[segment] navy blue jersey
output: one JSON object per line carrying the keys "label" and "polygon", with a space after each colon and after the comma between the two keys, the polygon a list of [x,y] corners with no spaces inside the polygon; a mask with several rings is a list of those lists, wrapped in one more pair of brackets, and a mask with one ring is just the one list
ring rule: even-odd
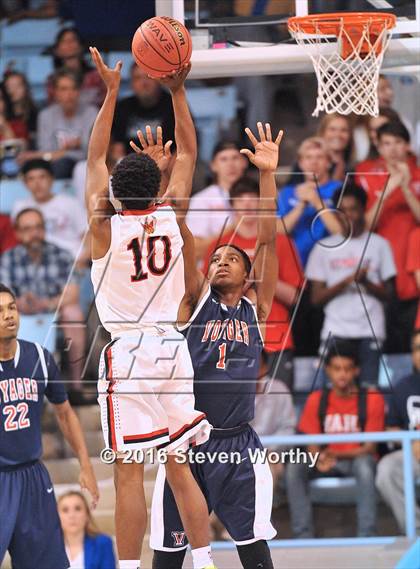
{"label": "navy blue jersey", "polygon": [[39,459],[42,453],[41,422],[44,394],[51,403],[62,403],[68,399],[57,367],[52,356],[48,351],[37,344],[18,339],[16,353],[14,359],[0,362],[0,407],[1,411],[0,426],[0,468],[8,467]]}
{"label": "navy blue jersey", "polygon": [[189,323],[179,329],[187,339],[194,370],[194,389],[196,409],[206,413],[210,423],[216,428],[230,428],[251,421],[254,416],[256,385],[260,363],[260,356],[263,344],[254,307],[246,297],[242,297],[237,307],[229,307],[220,302],[218,295],[210,286],[208,291],[196,309]]}
{"label": "navy blue jersey", "polygon": [[389,408],[386,419],[386,425],[389,427],[397,427],[406,430],[413,430],[420,427],[420,373],[417,372],[403,378],[396,384],[389,398]]}

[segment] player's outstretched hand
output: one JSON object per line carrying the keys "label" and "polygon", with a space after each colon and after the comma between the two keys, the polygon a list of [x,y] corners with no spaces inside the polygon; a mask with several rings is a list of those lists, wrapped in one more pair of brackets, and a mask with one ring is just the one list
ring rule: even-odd
{"label": "player's outstretched hand", "polygon": [[163,146],[162,126],[158,126],[156,130],[156,143],[151,128],[148,124],[146,127],[146,138],[141,130],[138,130],[137,133],[141,149],[134,141],[130,141],[131,148],[138,154],[145,154],[151,157],[157,164],[161,172],[165,172],[167,170],[171,156],[171,152],[170,148],[172,144],[171,140],[167,141]]}
{"label": "player's outstretched hand", "polygon": [[257,127],[260,139],[260,140],[257,139],[249,128],[244,128],[254,148],[254,153],[248,149],[241,149],[241,153],[246,155],[252,164],[254,164],[260,171],[274,171],[277,169],[279,153],[279,148],[283,135],[283,131],[280,130],[274,142],[272,139],[271,127],[269,123],[265,123],[265,131],[261,122],[257,122]]}
{"label": "player's outstretched hand", "polygon": [[92,509],[95,509],[97,504],[99,500],[99,491],[95,475],[91,464],[90,463],[87,465],[82,467],[80,472],[79,479],[80,486],[82,490],[88,490],[91,496],[92,500],[91,505]]}
{"label": "player's outstretched hand", "polygon": [[113,69],[109,68],[104,62],[97,48],[93,47],[89,47],[90,52],[94,63],[98,72],[105,84],[108,90],[118,89],[120,84],[122,63],[121,61],[118,61]]}
{"label": "player's outstretched hand", "polygon": [[191,61],[182,67],[179,71],[175,71],[158,79],[157,79],[161,84],[165,86],[173,93],[183,87],[186,79],[191,69]]}

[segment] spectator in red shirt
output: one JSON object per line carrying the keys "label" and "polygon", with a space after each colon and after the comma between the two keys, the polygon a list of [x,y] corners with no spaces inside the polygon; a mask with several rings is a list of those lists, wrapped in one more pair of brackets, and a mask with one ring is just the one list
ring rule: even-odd
{"label": "spectator in red shirt", "polygon": [[409,235],[420,221],[420,170],[410,158],[410,137],[408,131],[402,123],[389,122],[377,130],[379,158],[371,162],[370,168],[364,167],[362,172],[358,167],[356,180],[364,187],[368,195],[368,199],[366,219],[367,227],[373,229],[390,242],[397,269],[396,289],[398,298],[391,304],[388,316],[388,351],[405,352],[410,351],[410,337],[413,329],[417,304],[417,289],[414,277],[406,269],[406,259]]}
{"label": "spectator in red shirt", "polygon": [[407,263],[406,267],[408,272],[414,275],[418,291],[418,296],[417,315],[415,324],[414,329],[420,329],[420,226],[410,233],[407,255]]}
{"label": "spectator in red shirt", "polygon": [[6,251],[6,250],[10,249],[18,244],[14,229],[10,219],[8,215],[0,214],[0,255]]}
{"label": "spectator in red shirt", "polygon": [[[308,487],[310,478],[322,476],[355,476],[357,484],[357,532],[360,538],[375,535],[376,517],[375,474],[376,466],[375,456],[376,450],[376,443],[338,443],[327,445],[324,449],[319,445],[309,445],[308,450],[313,453],[320,452],[315,468],[311,469],[307,464],[288,464],[286,468],[286,486],[293,533],[296,538],[310,538],[314,537],[311,506]],[[357,385],[357,379],[359,372],[357,353],[351,344],[336,341],[331,347],[325,359],[325,370],[333,387],[329,392],[314,391],[307,400],[298,425],[298,432],[306,434],[319,434],[323,432],[327,434],[348,433],[364,431],[369,432],[384,431],[384,400],[381,394],[374,390],[360,390]],[[323,403],[325,413],[320,412]]]}
{"label": "spectator in red shirt", "polygon": [[[276,243],[277,255],[279,262],[278,279],[271,312],[266,324],[266,330],[265,349],[268,353],[269,365],[272,371],[272,375],[281,380],[291,389],[293,388],[293,353],[294,345],[289,321],[290,309],[295,302],[299,288],[303,282],[303,276],[298,256],[291,239],[286,236],[278,234]],[[230,193],[230,201],[234,216],[231,230],[226,233],[219,239],[211,243],[204,258],[204,271],[207,272],[209,261],[215,248],[220,245],[227,244],[233,244],[244,250],[252,259],[257,241],[259,192],[258,185],[255,181],[249,178],[242,178],[232,186]]]}

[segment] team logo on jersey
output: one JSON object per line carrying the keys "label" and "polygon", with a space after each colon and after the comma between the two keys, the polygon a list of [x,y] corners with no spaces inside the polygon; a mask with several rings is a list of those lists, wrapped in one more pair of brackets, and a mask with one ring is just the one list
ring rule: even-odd
{"label": "team logo on jersey", "polygon": [[171,534],[174,540],[174,545],[175,547],[184,545],[185,537],[185,532],[172,531]]}
{"label": "team logo on jersey", "polygon": [[[142,225],[144,229],[147,234],[153,234],[155,230],[157,221],[155,217],[153,216],[149,217],[151,218],[147,217],[145,223],[142,223]],[[150,218],[150,222],[149,220]]]}

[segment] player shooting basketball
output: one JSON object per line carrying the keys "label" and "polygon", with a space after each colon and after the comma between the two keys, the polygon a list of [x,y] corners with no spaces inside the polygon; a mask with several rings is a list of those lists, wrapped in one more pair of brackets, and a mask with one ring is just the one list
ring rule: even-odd
{"label": "player shooting basketball", "polygon": [[[253,418],[256,388],[260,357],[264,341],[265,325],[273,301],[278,268],[275,243],[276,237],[276,187],[274,174],[278,163],[278,154],[282,131],[273,142],[269,124],[258,123],[259,140],[246,128],[255,151],[241,150],[260,171],[260,200],[258,234],[253,267],[247,254],[236,246],[224,245],[216,248],[211,258],[208,278],[196,268],[194,239],[182,215],[177,215],[184,243],[185,293],[178,314],[178,329],[186,336],[194,367],[194,390],[197,409],[206,413],[214,426],[209,441],[197,448],[198,452],[214,456],[221,453],[239,452],[243,460],[239,463],[228,464],[216,461],[192,464],[192,470],[207,499],[209,510],[214,510],[235,541],[242,564],[245,569],[273,569],[273,564],[267,542],[276,533],[270,521],[272,505],[273,482],[268,464],[260,462],[251,464],[249,451],[262,448],[261,442],[249,423]],[[187,545],[183,527],[172,495],[165,481],[164,471],[160,469],[155,487],[152,509],[151,547],[155,550],[153,569],[181,569]],[[147,145],[140,137],[144,152],[151,153],[150,136]],[[161,139],[158,143],[161,157],[165,154]]]}
{"label": "player shooting basketball", "polygon": [[[161,177],[156,161],[144,154],[133,154],[120,161],[113,171],[112,185],[114,195],[122,204],[122,212],[116,213],[110,201],[108,171],[105,163],[120,81],[120,61],[113,69],[107,68],[96,48],[91,48],[92,58],[107,88],[107,95],[95,122],[89,143],[86,200],[92,240],[92,275],[98,312],[103,325],[111,333],[112,341],[102,352],[98,389],[105,443],[118,454],[115,465],[116,509],[115,516],[117,545],[121,569],[137,568],[147,521],[147,510],[143,486],[144,464],[122,462],[126,451],[166,445],[168,452],[207,440],[210,428],[204,413],[195,410],[192,389],[193,371],[186,341],[174,328],[178,309],[184,290],[183,244],[175,213],[171,206],[157,202]],[[171,453],[167,456],[166,473],[192,547],[195,569],[212,569],[209,544],[208,513],[204,498],[187,464],[179,464]],[[197,151],[195,130],[187,104],[184,83],[190,67],[186,65],[181,72],[166,79],[166,84],[171,92],[176,124],[175,131],[177,155],[169,182],[169,190],[175,198],[187,197],[190,192]]]}

